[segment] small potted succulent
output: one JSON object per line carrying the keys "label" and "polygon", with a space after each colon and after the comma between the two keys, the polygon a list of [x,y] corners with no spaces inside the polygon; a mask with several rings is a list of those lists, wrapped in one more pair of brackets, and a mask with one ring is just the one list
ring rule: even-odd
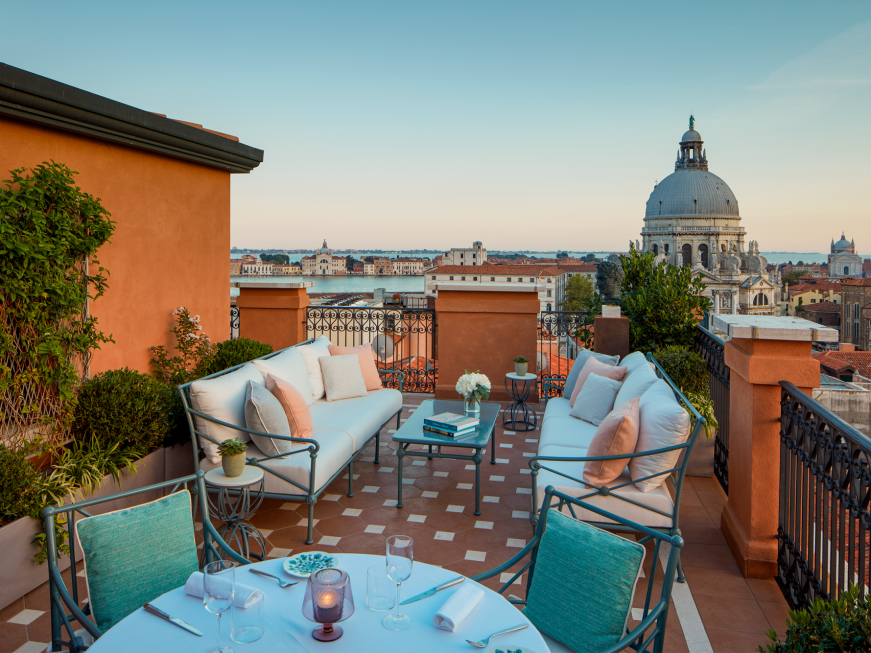
{"label": "small potted succulent", "polygon": [[514,359],[515,367],[515,371],[516,375],[521,376],[526,376],[528,368],[528,358],[521,356],[519,356]]}
{"label": "small potted succulent", "polygon": [[224,473],[227,477],[234,478],[239,476],[243,473],[246,461],[245,453],[247,449],[247,445],[239,438],[233,438],[222,442],[218,445],[218,449],[221,456],[222,466]]}

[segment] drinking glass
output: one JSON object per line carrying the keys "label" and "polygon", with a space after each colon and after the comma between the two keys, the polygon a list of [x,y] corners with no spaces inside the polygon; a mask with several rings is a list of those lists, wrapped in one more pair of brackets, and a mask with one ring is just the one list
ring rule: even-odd
{"label": "drinking glass", "polygon": [[388,611],[394,608],[395,604],[396,592],[393,581],[388,576],[384,565],[376,565],[369,568],[367,572],[367,606],[370,610],[377,611]]}
{"label": "drinking glass", "polygon": [[205,609],[217,615],[218,623],[216,644],[215,649],[211,649],[205,653],[234,653],[233,649],[229,647],[222,648],[220,644],[220,636],[221,616],[232,606],[235,593],[235,562],[220,560],[208,564],[203,568],[204,580],[204,587],[203,598]]}
{"label": "drinking glass", "polygon": [[237,643],[249,643],[259,640],[264,634],[264,613],[265,595],[258,590],[244,607],[233,604],[231,611],[231,630],[230,639]]}
{"label": "drinking glass", "polygon": [[386,555],[386,568],[387,576],[396,583],[396,592],[395,611],[384,618],[382,622],[385,627],[392,630],[404,630],[410,627],[412,623],[411,617],[398,613],[398,607],[400,603],[400,587],[402,582],[410,577],[412,571],[413,555],[413,539],[407,536],[396,535],[387,538]]}

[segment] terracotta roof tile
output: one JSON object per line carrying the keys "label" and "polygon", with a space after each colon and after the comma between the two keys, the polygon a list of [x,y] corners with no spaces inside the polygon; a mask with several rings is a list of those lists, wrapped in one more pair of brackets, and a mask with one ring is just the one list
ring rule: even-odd
{"label": "terracotta roof tile", "polygon": [[871,287],[871,277],[858,279],[852,278],[842,280],[842,285],[849,286],[856,286]]}
{"label": "terracotta roof tile", "polygon": [[545,270],[554,267],[550,265],[489,265],[485,264],[480,266],[452,265],[441,266],[438,270],[438,274],[475,273],[479,273],[482,275],[505,276],[510,275],[529,276],[531,275],[538,276]]}
{"label": "terracotta roof tile", "polygon": [[813,355],[821,364],[834,370],[843,370],[849,367],[854,369],[860,375],[867,378],[871,378],[871,351],[828,351],[818,353]]}
{"label": "terracotta roof tile", "polygon": [[805,312],[828,312],[841,313],[841,305],[833,302],[826,301],[813,304],[804,305],[803,308]]}

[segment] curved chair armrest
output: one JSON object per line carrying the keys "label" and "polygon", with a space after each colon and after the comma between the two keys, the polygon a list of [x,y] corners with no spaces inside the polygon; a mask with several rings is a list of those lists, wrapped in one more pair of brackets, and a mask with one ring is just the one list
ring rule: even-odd
{"label": "curved chair armrest", "polygon": [[382,369],[378,369],[379,376],[399,376],[399,391],[402,392],[404,391],[404,384],[406,375],[403,371],[399,370]]}
{"label": "curved chair armrest", "polygon": [[559,392],[554,396],[562,396],[562,391],[563,391],[566,379],[564,377],[548,376],[542,376],[540,379],[544,396],[545,405],[546,407],[548,400],[552,398],[550,395],[550,389],[559,390]]}
{"label": "curved chair armrest", "polygon": [[692,446],[689,441],[680,444],[658,449],[631,453],[610,455],[606,456],[576,456],[571,457],[555,456],[536,456],[529,459],[529,465],[531,469],[536,470],[534,464],[540,461],[552,461],[577,462],[616,460],[654,455],[685,448]]}
{"label": "curved chair armrest", "polygon": [[[600,653],[618,653],[627,649],[631,650],[631,644],[637,641],[645,632],[653,627],[667,605],[660,600],[650,611],[645,619],[641,621],[638,625],[616,643]],[[655,629],[648,639],[644,640],[638,650],[645,651],[657,634]]]}

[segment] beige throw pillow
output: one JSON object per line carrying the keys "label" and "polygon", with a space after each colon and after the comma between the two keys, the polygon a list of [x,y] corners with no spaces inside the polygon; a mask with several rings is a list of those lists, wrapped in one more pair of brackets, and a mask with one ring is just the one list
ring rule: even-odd
{"label": "beige throw pillow", "polygon": [[321,357],[319,361],[321,368],[327,401],[334,401],[356,397],[366,396],[368,394],[365,381],[360,366],[359,358],[355,353],[350,355],[328,356]]}

